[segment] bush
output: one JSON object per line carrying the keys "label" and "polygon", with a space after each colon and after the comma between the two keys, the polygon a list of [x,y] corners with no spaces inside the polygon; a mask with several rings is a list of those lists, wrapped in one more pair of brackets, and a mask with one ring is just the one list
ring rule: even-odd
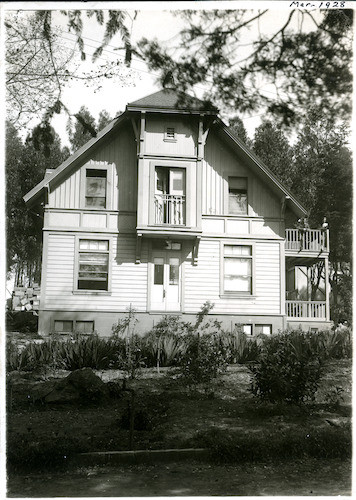
{"label": "bush", "polygon": [[241,364],[257,360],[260,353],[260,346],[259,342],[255,339],[248,339],[245,333],[241,331],[231,333],[229,332],[223,332],[220,336],[220,341],[224,347],[225,351],[230,354],[228,360],[229,363],[239,363]]}
{"label": "bush", "polygon": [[265,339],[261,347],[261,353],[257,363],[249,366],[252,375],[251,390],[254,395],[274,403],[284,401],[291,403],[299,403],[309,399],[313,399],[320,379],[322,366],[320,357],[306,336],[300,331],[293,331],[278,334]]}
{"label": "bush", "polygon": [[210,334],[199,335],[191,334],[186,338],[186,350],[179,359],[178,378],[190,388],[201,384],[207,387],[218,375],[226,370],[227,366],[227,354],[224,350],[215,336]]}
{"label": "bush", "polygon": [[6,316],[6,327],[7,331],[14,331],[24,333],[34,333],[38,331],[38,316],[33,315],[33,312],[25,311],[7,311]]}

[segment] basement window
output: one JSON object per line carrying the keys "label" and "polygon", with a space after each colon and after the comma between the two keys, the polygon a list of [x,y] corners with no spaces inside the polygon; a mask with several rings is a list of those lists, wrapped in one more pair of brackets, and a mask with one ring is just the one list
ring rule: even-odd
{"label": "basement window", "polygon": [[55,320],[54,323],[54,329],[55,333],[72,333],[73,331],[73,321],[69,320]]}
{"label": "basement window", "polygon": [[256,323],[255,328],[255,334],[257,335],[262,334],[267,335],[271,335],[272,333],[272,326],[271,324],[267,324],[261,325],[263,324],[257,325]]}
{"label": "basement window", "polygon": [[75,327],[75,331],[78,333],[85,334],[90,334],[94,332],[94,321],[76,321]]}

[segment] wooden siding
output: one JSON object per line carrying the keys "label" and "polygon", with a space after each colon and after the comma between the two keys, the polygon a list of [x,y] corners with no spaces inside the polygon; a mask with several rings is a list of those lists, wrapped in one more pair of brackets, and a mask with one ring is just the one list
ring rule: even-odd
{"label": "wooden siding", "polygon": [[260,179],[244,166],[235,154],[212,132],[208,137],[205,149],[205,158],[203,162],[202,183],[202,211],[203,215],[220,215],[227,214],[228,176],[239,176],[248,178],[248,190],[249,216],[280,217],[280,204],[276,196],[267,188],[263,184]]}
{"label": "wooden siding", "polygon": [[[131,129],[131,124],[127,124],[116,133],[116,136],[109,141],[103,141],[102,145],[98,147],[91,157],[89,164],[94,162],[103,165],[113,165],[112,173],[109,173],[108,186],[111,190],[111,206],[107,207],[110,210],[136,211],[137,199],[137,172],[136,149],[133,132]],[[85,208],[81,206],[81,195],[80,190],[82,181],[81,178],[84,173],[88,160],[86,159],[80,167],[70,173],[66,179],[53,189],[49,196],[49,207],[56,208],[76,209]]]}
{"label": "wooden siding", "polygon": [[[111,281],[112,285],[110,294],[100,295],[77,292],[73,295],[75,259],[75,240],[76,236],[59,233],[50,233],[48,237],[47,272],[46,282],[44,282],[46,299],[45,304],[41,304],[41,308],[78,311],[86,310],[109,311],[115,310],[123,312],[131,305],[139,311],[146,311],[147,289],[147,245],[145,241],[142,246],[142,264],[135,264],[135,252],[136,238],[129,236],[107,236],[112,240],[111,259]],[[89,234],[84,237],[95,239],[95,234]]]}
{"label": "wooden siding", "polygon": [[[184,312],[193,313],[199,310],[203,303],[208,300],[215,304],[213,313],[252,314],[280,314],[280,251],[278,242],[256,242],[254,263],[255,273],[255,297],[233,298],[220,297],[220,239],[202,240],[199,247],[198,266],[192,266],[190,261],[191,255],[188,256],[188,260],[185,264],[185,297]],[[225,240],[227,244],[230,240]]]}
{"label": "wooden siding", "polygon": [[[162,155],[171,155],[194,156],[196,153],[196,147],[198,128],[198,123],[193,123],[188,119],[173,117],[167,117],[166,119],[161,116],[159,118],[148,114],[146,121],[145,146],[145,154]],[[165,130],[167,126],[175,128],[176,137],[176,141],[165,141]]]}

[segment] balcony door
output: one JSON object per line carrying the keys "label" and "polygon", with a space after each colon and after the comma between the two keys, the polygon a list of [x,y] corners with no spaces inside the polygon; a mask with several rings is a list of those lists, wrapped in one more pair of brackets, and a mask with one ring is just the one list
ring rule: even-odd
{"label": "balcony door", "polygon": [[150,309],[155,311],[170,312],[181,311],[181,264],[180,253],[168,251],[155,251],[152,255],[151,289],[151,305]]}
{"label": "balcony door", "polygon": [[181,168],[156,167],[155,172],[155,223],[158,224],[181,225],[185,225],[185,183],[185,169]]}

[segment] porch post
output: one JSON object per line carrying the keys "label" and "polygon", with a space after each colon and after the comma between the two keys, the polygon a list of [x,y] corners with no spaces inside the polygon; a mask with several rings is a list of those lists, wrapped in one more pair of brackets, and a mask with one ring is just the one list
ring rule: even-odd
{"label": "porch post", "polygon": [[330,322],[330,293],[329,274],[329,261],[328,257],[325,257],[324,266],[325,264],[325,284],[326,304],[326,320]]}

